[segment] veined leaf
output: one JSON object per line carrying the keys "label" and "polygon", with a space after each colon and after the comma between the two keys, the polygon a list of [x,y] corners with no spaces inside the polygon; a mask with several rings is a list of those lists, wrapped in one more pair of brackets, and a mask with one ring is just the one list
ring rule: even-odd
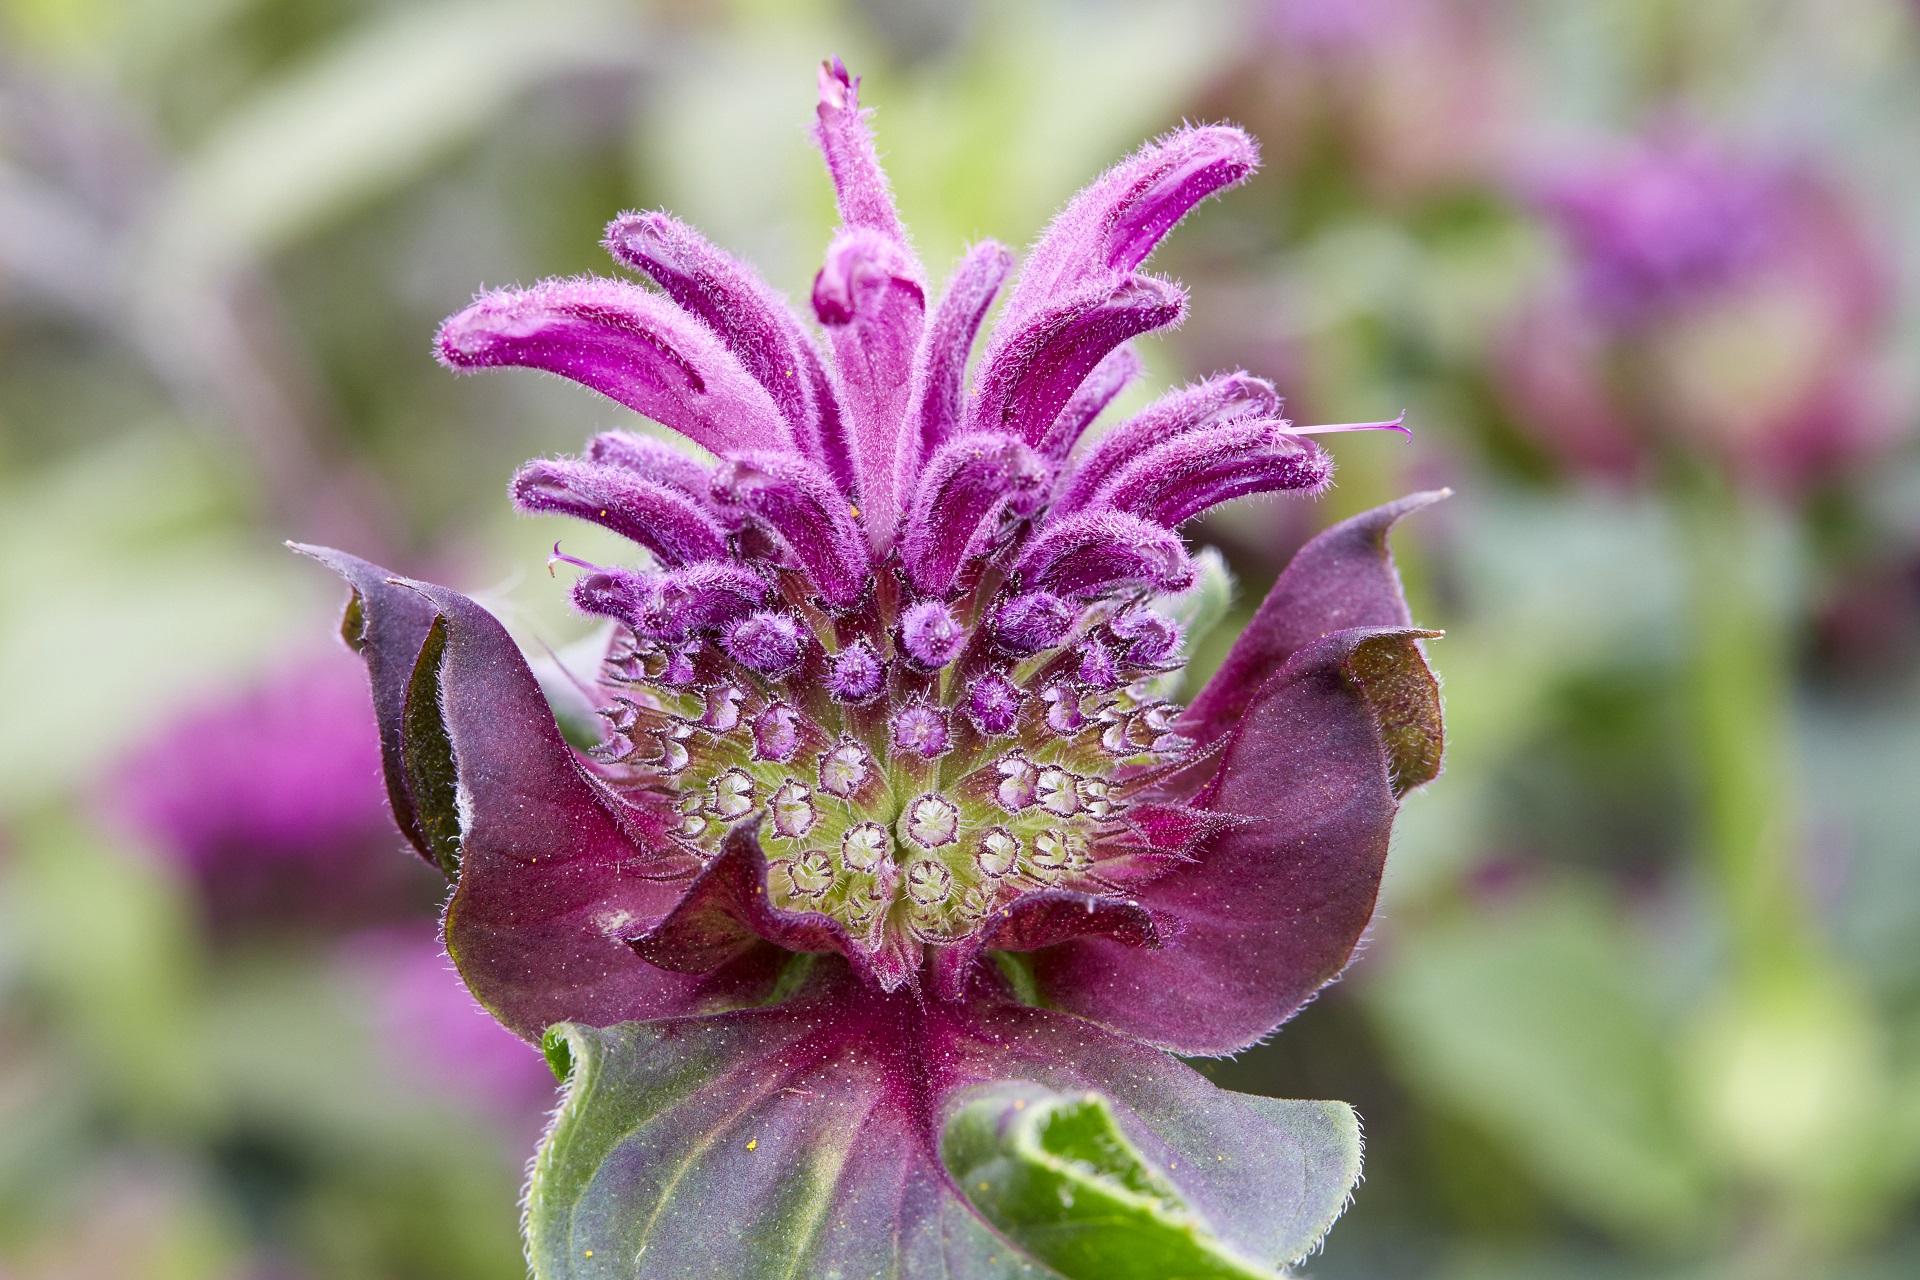
{"label": "veined leaf", "polygon": [[[1234,1249],[1186,1202],[1169,1172],[1155,1167],[1122,1131],[1107,1099],[1093,1092],[1067,1097],[1030,1085],[1014,1084],[994,1088],[971,1101],[948,1122],[942,1144],[943,1161],[977,1210],[1028,1253],[1075,1280],[1272,1280],[1280,1273]],[[1358,1131],[1350,1110],[1338,1103],[1283,1103],[1307,1122],[1292,1131],[1320,1130],[1321,1148],[1330,1223],[1359,1167]]]}

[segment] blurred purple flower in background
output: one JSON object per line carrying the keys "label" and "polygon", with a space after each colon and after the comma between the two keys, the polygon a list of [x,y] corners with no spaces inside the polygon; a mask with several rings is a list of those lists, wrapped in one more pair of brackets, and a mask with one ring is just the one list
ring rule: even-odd
{"label": "blurred purple flower in background", "polygon": [[214,698],[161,728],[117,766],[104,804],[116,819],[174,862],[191,879],[214,930],[226,934],[271,925],[330,930],[397,916],[426,914],[437,896],[434,878],[392,853],[399,839],[386,803],[377,731],[363,676],[351,656],[333,649],[282,667],[243,689]]}
{"label": "blurred purple flower in background", "polygon": [[441,944],[435,928],[423,921],[418,924],[392,925],[358,934],[343,942],[341,959],[377,986],[376,1028],[396,1071],[420,1088],[510,1122],[514,1137],[531,1141],[553,1104],[557,1083],[544,1055],[495,1021],[466,990]]}
{"label": "blurred purple flower in background", "polygon": [[1501,363],[1502,383],[1522,428],[1572,466],[1616,475],[1642,470],[1662,448],[1704,456],[1746,482],[1796,494],[1887,444],[1895,418],[1877,365],[1889,313],[1890,267],[1872,244],[1845,194],[1812,167],[1749,153],[1687,128],[1668,126],[1553,174],[1536,189],[1536,202],[1565,243],[1571,280],[1537,298],[1507,336]]}

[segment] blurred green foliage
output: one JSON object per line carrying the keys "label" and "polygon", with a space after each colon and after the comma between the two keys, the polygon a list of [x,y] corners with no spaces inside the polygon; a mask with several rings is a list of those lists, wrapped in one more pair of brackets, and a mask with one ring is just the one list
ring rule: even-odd
{"label": "blurred green foliage", "polygon": [[[585,632],[537,567],[560,525],[511,518],[501,491],[511,467],[632,415],[536,377],[457,383],[429,360],[432,327],[481,285],[599,269],[598,230],[620,208],[668,206],[802,297],[831,224],[830,195],[806,140],[814,61],[836,51],[863,73],[903,212],[936,271],[975,235],[1024,242],[1068,193],[1137,140],[1185,117],[1236,116],[1262,136],[1268,171],[1177,234],[1158,263],[1193,289],[1193,321],[1146,351],[1153,389],[1236,362],[1276,379],[1300,418],[1370,419],[1408,408],[1417,439],[1335,437],[1341,485],[1321,504],[1245,504],[1198,531],[1225,551],[1241,593],[1195,662],[1203,670],[1311,529],[1408,489],[1449,482],[1459,494],[1397,535],[1419,620],[1436,626],[1452,734],[1446,776],[1404,810],[1381,914],[1359,966],[1266,1047],[1204,1069],[1232,1088],[1354,1101],[1368,1126],[1368,1182],[1308,1273],[1326,1277],[1888,1277],[1920,1270],[1920,461],[1909,442],[1800,504],[1587,484],[1559,473],[1496,393],[1494,340],[1553,256],[1552,238],[1523,208],[1517,164],[1584,134],[1629,131],[1676,105],[1733,135],[1817,157],[1864,207],[1900,291],[1888,369],[1907,394],[1920,387],[1920,18],[1901,0],[1435,0],[1386,8],[1469,16],[1360,58],[1274,46],[1265,5],[1075,0],[605,0],[7,0],[0,8],[0,911],[0,1274],[28,1277],[499,1277],[522,1274],[514,1211],[528,1135],[397,1068],[371,1020],[365,980],[310,942],[213,939],[186,880],[103,818],[99,801],[121,751],[180,710],[328,637],[334,588],[275,544],[320,539],[479,592],[533,648]],[[619,553],[568,527],[569,551]]]}

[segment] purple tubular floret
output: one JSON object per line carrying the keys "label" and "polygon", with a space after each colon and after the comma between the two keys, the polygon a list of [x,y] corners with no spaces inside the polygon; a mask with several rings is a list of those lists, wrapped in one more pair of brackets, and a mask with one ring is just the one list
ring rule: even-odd
{"label": "purple tubular floret", "polygon": [[863,703],[877,696],[886,685],[886,669],[870,647],[863,642],[857,641],[838,652],[831,660],[827,680],[829,694],[835,701],[854,704]]}
{"label": "purple tubular floret", "polygon": [[653,483],[671,486],[704,504],[708,494],[710,467],[670,444],[635,433],[617,430],[600,433],[588,441],[587,461],[622,469]]}
{"label": "purple tubular floret", "polygon": [[443,323],[435,342],[438,359],[457,373],[511,365],[539,369],[573,379],[715,451],[793,448],[792,435],[773,400],[707,326],[676,308],[672,302],[635,284],[605,279],[580,278],[488,293]]}
{"label": "purple tubular floret", "polygon": [[1119,682],[1119,667],[1114,655],[1108,647],[1096,639],[1087,641],[1081,649],[1081,660],[1077,674],[1078,680],[1083,684],[1098,688],[1111,688]]}
{"label": "purple tubular floret", "polygon": [[668,567],[721,558],[727,554],[726,531],[709,510],[678,488],[644,479],[626,469],[594,463],[565,460],[541,460],[525,465],[511,483],[510,492],[514,503],[527,512],[568,515],[600,525],[647,548]]}
{"label": "purple tubular floret", "polygon": [[798,749],[800,736],[798,716],[792,708],[776,702],[768,706],[755,719],[751,728],[755,745],[755,754],[758,759],[784,762],[791,759]]}
{"label": "purple tubular floret", "polygon": [[1181,639],[1180,629],[1174,621],[1150,608],[1136,607],[1122,612],[1111,620],[1109,627],[1113,634],[1124,645],[1123,658],[1130,666],[1159,666],[1175,658]]}
{"label": "purple tubular floret", "polygon": [[902,617],[900,625],[901,646],[915,664],[930,670],[942,668],[958,656],[967,639],[967,631],[945,604],[935,600],[923,600],[909,607]]}
{"label": "purple tubular floret", "polygon": [[1082,435],[1098,416],[1125,388],[1143,374],[1145,368],[1130,344],[1122,344],[1106,356],[1083,381],[1048,429],[1039,445],[1039,453],[1055,468],[1067,458]]}
{"label": "purple tubular floret", "polygon": [[1230,126],[1187,127],[1145,145],[1077,194],[1055,219],[1031,252],[1009,301],[1009,316],[1024,316],[1052,299],[1094,280],[1136,269],[1171,229],[1200,202],[1244,180],[1258,164],[1258,147],[1246,133]]}
{"label": "purple tubular floret", "polygon": [[1025,315],[1003,319],[982,361],[969,419],[970,429],[1007,432],[1032,444],[1038,444],[1086,379],[1113,350],[1133,337],[1178,323],[1185,316],[1186,294],[1176,283],[1149,276],[1130,275],[1096,283]]}
{"label": "purple tubular floret", "polygon": [[1207,425],[1249,417],[1274,418],[1282,403],[1271,382],[1240,371],[1216,376],[1163,395],[1139,413],[1107,431],[1087,453],[1080,457],[1061,485],[1050,511],[1057,517],[1079,510],[1112,475],[1148,450],[1175,436]]}
{"label": "purple tubular floret", "polygon": [[806,639],[799,623],[787,614],[761,609],[732,624],[724,634],[722,644],[729,656],[742,665],[764,676],[776,677],[786,674],[799,662]]}
{"label": "purple tubular floret", "polygon": [[1146,451],[1104,483],[1087,504],[1087,510],[1111,509],[1136,515],[1167,528],[1176,527],[1217,504],[1251,493],[1321,489],[1332,479],[1333,459],[1309,441],[1284,433],[1285,423],[1252,421],[1190,431]]}
{"label": "purple tubular floret", "polygon": [[765,579],[740,564],[716,560],[665,573],[643,573],[614,568],[595,570],[576,579],[573,588],[574,603],[585,612],[617,618],[644,638],[677,642],[699,632],[718,629],[738,620],[766,598],[770,588]]}
{"label": "purple tubular floret", "polygon": [[838,373],[854,481],[870,542],[880,552],[891,545],[898,514],[898,455],[925,312],[925,294],[916,263],[901,245],[870,229],[857,228],[842,232],[829,248],[825,265],[814,279],[813,304],[817,317],[826,329]]}
{"label": "purple tubular floret", "polygon": [[659,211],[623,214],[608,225],[603,244],[617,261],[648,276],[679,306],[711,328],[747,371],[769,394],[789,426],[802,453],[817,463],[831,467],[817,395],[822,386],[809,374],[819,364],[810,338],[785,302],[763,283],[754,271],[669,214]]}
{"label": "purple tubular floret", "polygon": [[894,206],[867,121],[867,113],[860,108],[858,94],[859,78],[851,76],[839,58],[823,63],[818,75],[819,99],[814,136],[823,153],[835,188],[840,215],[847,226],[870,228],[904,245],[906,232]]}
{"label": "purple tubular floret", "polygon": [[945,718],[938,709],[924,704],[912,704],[896,712],[889,722],[891,741],[897,751],[914,753],[928,759],[936,758],[946,752],[951,742],[951,733]]}
{"label": "purple tubular floret", "polygon": [[870,559],[845,499],[826,472],[794,454],[747,453],[729,456],[713,474],[712,494],[719,505],[743,510],[770,529],[808,574],[822,599],[839,608],[854,603],[865,591]]}
{"label": "purple tubular floret", "polygon": [[989,736],[1003,734],[1011,730],[1018,718],[1021,701],[1020,691],[1007,676],[998,672],[991,672],[975,680],[968,694],[967,713],[980,732]]}
{"label": "purple tubular floret", "polygon": [[1048,525],[1027,547],[1015,569],[1028,587],[1064,596],[1092,597],[1129,585],[1140,585],[1157,590],[1182,590],[1193,581],[1193,567],[1180,537],[1166,528],[1129,513],[1094,509]]}
{"label": "purple tubular floret", "polygon": [[993,630],[996,641],[1009,651],[1022,656],[1054,646],[1066,637],[1073,627],[1077,611],[1068,601],[1048,592],[1036,591],[1013,597],[1000,606],[993,618]]}
{"label": "purple tubular floret", "polygon": [[1044,496],[1049,472],[1035,452],[1016,439],[993,433],[974,433],[948,441],[936,453],[921,476],[900,539],[902,557],[912,585],[929,596],[949,593],[968,558],[984,553],[1006,511],[1023,517],[1033,513]]}
{"label": "purple tubular floret", "polygon": [[1011,269],[1014,261],[1007,247],[990,240],[971,246],[954,269],[924,331],[915,363],[906,427],[901,439],[899,464],[901,491],[910,493],[923,465],[947,439],[962,428],[966,365],[985,316]]}

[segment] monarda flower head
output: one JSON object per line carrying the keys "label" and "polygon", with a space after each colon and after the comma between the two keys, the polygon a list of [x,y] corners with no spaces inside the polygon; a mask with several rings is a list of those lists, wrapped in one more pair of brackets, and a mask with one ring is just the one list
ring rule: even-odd
{"label": "monarda flower head", "polygon": [[[395,815],[415,846],[454,880],[446,945],[476,996],[508,1026],[544,1044],[571,1084],[529,1187],[529,1251],[541,1276],[1261,1276],[1312,1248],[1358,1174],[1358,1128],[1345,1106],[1225,1094],[1163,1053],[1228,1054],[1265,1037],[1342,968],[1369,919],[1399,795],[1438,771],[1439,701],[1384,544],[1389,526],[1425,494],[1337,526],[1302,550],[1208,687],[1186,708],[1167,701],[1197,568],[1177,529],[1213,505],[1249,493],[1321,490],[1332,465],[1261,380],[1235,372],[1177,390],[1082,448],[1081,434],[1140,369],[1126,342],[1182,318],[1180,287],[1139,270],[1156,244],[1194,205],[1251,173],[1256,149],[1232,127],[1186,128],[1142,149],[1073,199],[1013,275],[1012,254],[991,241],[969,249],[934,302],[894,209],[851,78],[836,62],[822,70],[817,130],[843,214],[803,322],[744,266],[666,214],[623,215],[608,230],[610,252],[654,286],[591,278],[490,293],[445,323],[437,352],[456,371],[526,365],[581,381],[703,446],[713,462],[625,432],[599,435],[580,458],[530,463],[510,487],[520,507],[597,522],[646,549],[644,567],[578,565],[574,601],[618,624],[597,688],[607,730],[591,751],[568,746],[520,653],[488,613],[457,593],[317,549],[355,588],[345,633],[372,673]],[[969,386],[969,352],[1008,279],[1005,300]]]}

